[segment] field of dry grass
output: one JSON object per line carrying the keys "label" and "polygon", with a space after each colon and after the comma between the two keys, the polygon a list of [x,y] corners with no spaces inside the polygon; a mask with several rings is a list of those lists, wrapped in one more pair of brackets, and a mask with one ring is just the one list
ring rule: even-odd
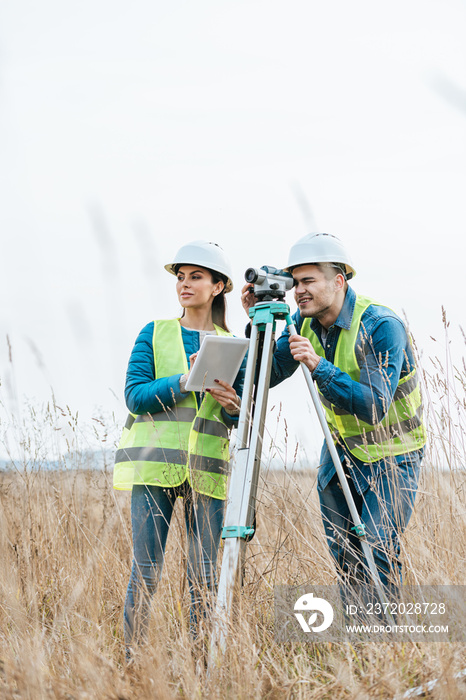
{"label": "field of dry grass", "polygon": [[[249,544],[245,582],[229,637],[225,660],[206,677],[204,665],[197,663],[187,627],[189,599],[185,575],[185,541],[183,517],[178,505],[170,532],[162,581],[154,601],[149,641],[132,668],[125,667],[122,628],[123,606],[131,563],[130,494],[113,492],[111,466],[102,469],[70,468],[66,459],[53,444],[57,407],[48,408],[41,414],[32,409],[21,424],[2,425],[11,440],[21,440],[22,458],[0,474],[0,698],[14,698],[194,698],[391,698],[434,678],[442,679],[430,697],[449,698],[466,697],[466,684],[453,676],[466,666],[466,648],[458,643],[386,643],[279,645],[273,636],[273,596],[275,584],[333,584],[337,579],[324,539],[316,492],[316,471],[290,468],[262,473],[257,537]],[[433,359],[433,369],[423,376],[429,431],[429,444],[414,513],[402,543],[406,583],[464,584],[466,569],[466,472],[464,468],[464,368],[446,373]],[[51,444],[60,467],[53,470],[42,468]],[[103,444],[113,444],[103,420],[95,425]],[[77,420],[68,412],[71,429],[78,436]],[[76,462],[79,439],[71,447]],[[35,434],[21,438],[25,429]]]}
{"label": "field of dry grass", "polygon": [[[249,546],[246,581],[230,635],[226,660],[207,680],[203,669],[197,668],[187,627],[188,595],[185,578],[183,518],[179,509],[170,534],[162,582],[154,602],[150,640],[135,669],[125,671],[122,635],[122,612],[131,559],[129,512],[129,494],[111,491],[111,472],[62,470],[2,474],[0,485],[0,555],[2,563],[0,579],[0,697],[35,698],[231,697],[238,698],[336,698],[393,697],[397,692],[435,677],[450,678],[451,695],[440,697],[460,697],[460,688],[451,676],[466,665],[466,651],[458,644],[392,644],[279,646],[273,639],[273,590],[275,583],[333,583],[336,577],[323,538],[316,495],[314,472],[270,472],[262,482],[258,535]],[[404,541],[406,579],[432,583],[463,583],[465,578],[466,525],[464,475],[424,471],[416,509]]]}

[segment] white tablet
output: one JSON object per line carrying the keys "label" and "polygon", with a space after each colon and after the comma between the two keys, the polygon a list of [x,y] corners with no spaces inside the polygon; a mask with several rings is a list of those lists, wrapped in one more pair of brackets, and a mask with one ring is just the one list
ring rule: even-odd
{"label": "white tablet", "polygon": [[186,391],[204,391],[211,388],[220,388],[214,380],[219,379],[232,385],[235,379],[249,345],[249,339],[225,336],[207,335],[202,342],[199,352],[186,384]]}

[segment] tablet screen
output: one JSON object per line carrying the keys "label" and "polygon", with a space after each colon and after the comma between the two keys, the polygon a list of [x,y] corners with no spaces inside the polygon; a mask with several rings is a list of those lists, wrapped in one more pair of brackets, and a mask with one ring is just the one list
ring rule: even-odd
{"label": "tablet screen", "polygon": [[202,342],[199,352],[186,384],[186,391],[204,391],[211,388],[219,388],[214,380],[217,379],[233,384],[249,345],[248,339],[225,336],[207,335]]}

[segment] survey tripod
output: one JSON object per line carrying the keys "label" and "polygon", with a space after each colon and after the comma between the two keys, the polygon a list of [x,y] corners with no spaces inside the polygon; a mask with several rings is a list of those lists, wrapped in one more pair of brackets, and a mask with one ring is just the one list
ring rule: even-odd
{"label": "survey tripod", "polygon": [[[254,534],[258,483],[275,333],[277,320],[284,320],[291,336],[296,334],[289,307],[284,300],[286,291],[292,288],[293,280],[289,273],[266,266],[257,270],[251,268],[246,271],[246,281],[254,284],[254,293],[258,301],[249,311],[252,322],[242,401],[238,424],[235,454],[233,459],[225,521],[222,533],[224,547],[213,628],[209,662],[214,662],[225,650],[226,641],[234,594],[239,575],[243,571],[247,543]],[[319,399],[315,385],[308,367],[301,364],[307,385],[354,524],[352,528],[359,538],[374,586],[384,610],[389,608],[374,560],[372,550],[365,538],[365,528],[361,521]]]}

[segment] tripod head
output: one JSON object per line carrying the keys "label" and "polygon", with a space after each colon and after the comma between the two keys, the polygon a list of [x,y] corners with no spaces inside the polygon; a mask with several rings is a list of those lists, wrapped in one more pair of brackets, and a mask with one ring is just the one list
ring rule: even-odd
{"label": "tripod head", "polygon": [[277,269],[271,266],[263,266],[258,269],[252,268],[248,268],[245,273],[245,280],[254,285],[254,295],[261,301],[284,300],[286,292],[292,289],[294,285],[294,281],[291,274],[281,269]]}

